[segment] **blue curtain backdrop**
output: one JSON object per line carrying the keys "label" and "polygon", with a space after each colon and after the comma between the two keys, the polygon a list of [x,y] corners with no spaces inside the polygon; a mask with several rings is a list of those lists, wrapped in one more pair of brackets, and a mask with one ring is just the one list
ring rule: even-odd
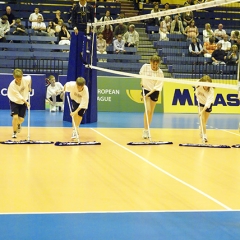
{"label": "blue curtain backdrop", "polygon": [[[97,71],[89,68],[87,64],[90,64],[92,58],[92,64],[96,67],[96,38],[91,35],[86,36],[80,31],[77,36],[72,32],[71,39],[71,43],[70,48],[68,70],[67,77],[67,81],[75,81],[79,77],[84,77],[89,90],[89,104],[88,109],[85,114],[83,118],[82,123],[91,123],[97,121]],[[71,122],[72,121],[67,101],[65,101],[63,120]],[[94,42],[93,49],[92,48],[92,41]]]}

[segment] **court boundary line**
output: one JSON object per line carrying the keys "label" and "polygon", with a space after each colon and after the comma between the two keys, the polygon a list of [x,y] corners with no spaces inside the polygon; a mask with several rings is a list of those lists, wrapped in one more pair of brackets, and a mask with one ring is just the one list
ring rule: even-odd
{"label": "court boundary line", "polygon": [[96,130],[92,128],[89,128],[109,141],[120,147],[134,155],[143,161],[161,172],[166,175],[180,183],[193,190],[201,195],[202,195],[215,203],[228,210],[232,210],[231,208],[226,205],[222,203],[216,199],[207,194],[195,187],[182,180],[178,178],[166,171],[156,165],[152,163],[148,160],[136,153],[124,146],[116,142],[105,135]]}
{"label": "court boundary line", "polygon": [[236,209],[238,210],[145,210],[139,211],[141,210],[129,211],[91,211],[73,212],[25,212],[7,213],[0,213],[0,217],[2,215],[35,215],[33,214],[40,215],[47,215],[54,214],[58,215],[63,214],[119,214],[138,213],[203,213],[222,212],[232,212],[230,213],[236,212],[240,212],[240,209]]}

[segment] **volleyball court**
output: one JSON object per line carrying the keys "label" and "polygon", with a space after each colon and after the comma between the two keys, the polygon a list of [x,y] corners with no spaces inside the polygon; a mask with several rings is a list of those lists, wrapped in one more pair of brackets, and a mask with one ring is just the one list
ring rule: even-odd
{"label": "volleyball court", "polygon": [[[226,104],[223,98],[228,97],[232,98],[232,102],[229,106],[239,106],[238,94],[239,72],[239,64],[238,64],[240,41],[235,35],[239,34],[238,29],[238,24],[240,17],[239,11],[240,5],[234,1],[223,1],[219,0],[157,12],[123,19],[104,22],[107,25],[117,26],[118,24],[135,25],[136,31],[142,32],[144,28],[148,40],[151,44],[144,44],[146,40],[140,37],[138,46],[134,46],[134,50],[126,46],[124,54],[109,53],[98,55],[99,60],[96,65],[90,64],[90,67],[97,70],[99,75],[112,77],[117,76],[135,78],[139,79],[139,84],[141,78],[155,80],[161,80],[164,84],[162,95],[162,99],[165,106],[174,101],[174,96],[178,90],[183,96],[185,89],[192,96],[195,107],[195,114],[198,115],[201,108],[196,99],[196,89],[206,87],[215,91],[215,100],[213,103],[213,113],[216,105]],[[207,54],[207,50],[205,46],[205,42],[209,42],[209,38],[214,38],[214,44],[216,50],[219,41],[223,41],[224,35],[227,35],[227,41],[232,46],[228,49],[225,49],[226,42],[222,43],[222,47],[226,54],[225,62],[214,64],[211,55]],[[161,57],[160,67],[164,74],[165,78],[139,75],[139,71],[145,63],[149,63],[150,59],[153,55],[157,55]],[[200,115],[198,124],[195,128],[199,129],[201,138],[199,143],[180,143],[179,146],[212,147],[229,148],[229,144],[206,144],[207,140],[204,136],[206,130],[204,124],[204,117]],[[197,34],[189,35],[185,26],[182,31],[179,24],[179,30],[180,34],[176,33],[176,29],[171,29],[171,22],[182,19],[185,13],[191,13],[194,21],[192,28],[197,29]],[[148,141],[137,141],[136,145],[142,144],[145,145],[171,144],[175,139],[169,139],[165,141],[152,141],[151,138],[158,140],[155,136],[151,136],[150,131],[151,124],[147,118],[147,122],[149,134]],[[165,39],[163,39],[159,30],[159,26],[155,26],[149,25],[150,20],[157,19],[170,25]],[[202,52],[198,57],[190,53],[189,47],[193,41],[194,37],[202,47]],[[222,37],[218,37],[217,32],[218,28],[222,23],[223,29]],[[230,62],[229,59],[230,54],[235,54],[237,60]],[[199,81],[200,79],[204,79],[206,75],[211,79],[211,82]],[[92,24],[94,28],[103,24],[102,22]],[[146,104],[142,101],[145,111],[148,111]],[[235,113],[239,114],[239,107],[235,108]],[[234,53],[233,46],[238,49]],[[170,17],[170,23],[165,21]],[[233,126],[233,129],[238,129],[238,126]],[[232,146],[240,147],[237,143]],[[106,61],[100,61],[105,57]],[[142,100],[147,99],[143,96]],[[180,98],[175,101],[181,101]],[[111,60],[115,58],[114,62]],[[109,56],[110,54],[115,56]]]}

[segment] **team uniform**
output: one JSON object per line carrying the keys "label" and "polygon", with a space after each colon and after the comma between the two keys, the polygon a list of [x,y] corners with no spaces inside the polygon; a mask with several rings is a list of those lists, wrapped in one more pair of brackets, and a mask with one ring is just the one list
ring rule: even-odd
{"label": "team uniform", "polygon": [[[142,79],[142,86],[144,90],[145,95],[154,89],[155,91],[148,97],[150,97],[152,101],[158,101],[158,97],[160,92],[162,91],[163,85],[163,81],[159,80],[154,80],[143,78]],[[164,75],[161,69],[160,68],[156,71],[153,71],[151,67],[151,64],[145,64],[141,67],[140,71],[140,75],[150,76],[155,77],[164,78]]]}
{"label": "team uniform", "polygon": [[7,95],[10,101],[11,116],[15,115],[16,113],[19,117],[24,118],[25,116],[27,107],[23,100],[28,101],[29,87],[31,83],[31,76],[27,75],[29,76],[26,76],[22,77],[21,85],[19,87],[15,82],[15,80],[13,80],[10,84],[8,88]]}
{"label": "team uniform", "polygon": [[204,90],[203,86],[198,86],[196,89],[196,96],[200,106],[203,107],[207,106],[206,112],[210,112],[212,111],[212,107],[214,100],[214,90],[211,86],[209,90],[209,91]]}
{"label": "team uniform", "polygon": [[85,84],[83,90],[80,92],[78,91],[77,86],[75,81],[70,81],[72,82],[67,82],[65,86],[65,90],[66,92],[70,92],[70,96],[72,103],[73,110],[72,108],[73,113],[79,106],[81,108],[79,112],[78,113],[79,116],[83,116],[83,115],[88,107],[89,99],[89,93],[88,88]]}

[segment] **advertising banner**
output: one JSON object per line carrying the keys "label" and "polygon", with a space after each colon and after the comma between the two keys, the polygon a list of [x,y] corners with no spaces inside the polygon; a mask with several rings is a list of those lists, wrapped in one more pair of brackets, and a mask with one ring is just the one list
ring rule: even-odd
{"label": "advertising banner", "polygon": [[[164,85],[163,95],[164,103],[164,113],[197,113],[197,102],[195,96],[193,86],[174,83],[169,83],[165,82]],[[215,99],[213,105],[213,109],[212,113],[228,113],[232,114],[240,112],[240,107],[239,109],[240,102],[237,98],[238,94],[237,91],[227,89],[215,88],[214,93],[215,91]]]}
{"label": "advertising banner", "polygon": [[[144,112],[144,107],[142,99],[141,92],[140,79],[133,78],[115,77],[98,77],[98,94],[97,98],[98,102],[98,111],[122,112]],[[162,95],[160,95],[159,100],[156,106],[155,112],[162,112],[163,108],[162,101]]]}

